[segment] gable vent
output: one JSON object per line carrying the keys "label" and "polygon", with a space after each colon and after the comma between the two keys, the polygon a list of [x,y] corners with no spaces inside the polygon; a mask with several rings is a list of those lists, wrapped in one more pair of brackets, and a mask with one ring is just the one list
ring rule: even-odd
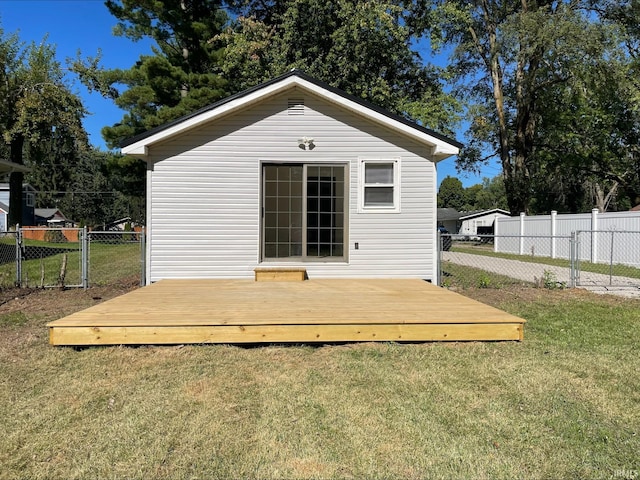
{"label": "gable vent", "polygon": [[291,115],[304,115],[304,100],[302,99],[288,99],[288,114]]}

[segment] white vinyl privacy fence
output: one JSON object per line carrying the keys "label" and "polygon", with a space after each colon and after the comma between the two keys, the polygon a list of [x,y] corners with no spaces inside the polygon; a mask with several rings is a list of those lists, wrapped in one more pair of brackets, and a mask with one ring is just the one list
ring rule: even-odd
{"label": "white vinyl privacy fence", "polygon": [[[438,285],[486,288],[514,283],[557,288],[580,286],[605,287],[629,287],[640,290],[640,231],[577,231],[567,235],[481,235],[473,237],[461,235],[440,235],[439,275]],[[591,254],[597,252],[597,262],[591,262]]]}
{"label": "white vinyl privacy fence", "polygon": [[494,226],[494,234],[496,238],[494,245],[494,252],[565,259],[572,259],[569,243],[562,240],[575,235],[577,248],[575,260],[601,264],[619,264],[640,268],[640,212],[616,212],[600,214],[596,208],[591,213],[579,214],[558,214],[552,211],[550,215],[528,216],[522,214],[518,217],[504,218],[497,219]]}
{"label": "white vinyl privacy fence", "polygon": [[126,283],[144,285],[144,232],[100,231],[90,231],[85,228],[50,228],[28,227],[0,233],[0,288],[19,287],[28,288],[71,287],[84,288],[92,286]]}

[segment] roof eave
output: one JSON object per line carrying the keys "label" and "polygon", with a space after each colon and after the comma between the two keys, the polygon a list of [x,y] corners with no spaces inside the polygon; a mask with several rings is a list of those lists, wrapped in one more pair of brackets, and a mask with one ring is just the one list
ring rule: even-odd
{"label": "roof eave", "polygon": [[510,216],[510,212],[507,211],[499,208],[495,208],[493,209],[489,209],[484,211],[478,212],[460,217],[459,219],[462,220],[466,220],[471,219],[475,217],[482,216],[497,212],[505,214]]}
{"label": "roof eave", "polygon": [[149,147],[224,116],[235,112],[295,86],[300,87],[346,109],[412,138],[432,148],[432,161],[437,162],[459,153],[460,144],[456,141],[445,139],[445,137],[376,107],[314,80],[298,71],[292,71],[279,78],[248,90],[205,108],[188,116],[146,133],[121,146],[122,154],[140,157],[147,157]]}
{"label": "roof eave", "polygon": [[6,173],[19,172],[26,173],[32,170],[30,168],[7,160],[0,160],[0,173]]}

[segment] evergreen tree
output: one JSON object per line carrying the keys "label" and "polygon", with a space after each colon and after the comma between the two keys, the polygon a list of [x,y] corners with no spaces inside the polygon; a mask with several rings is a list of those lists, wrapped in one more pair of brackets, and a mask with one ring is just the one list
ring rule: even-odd
{"label": "evergreen tree", "polygon": [[463,207],[466,203],[466,197],[464,188],[460,180],[454,177],[448,176],[442,180],[438,193],[437,198],[438,207],[443,208],[453,208],[459,211],[463,209]]}
{"label": "evergreen tree", "polygon": [[114,31],[115,35],[124,36],[134,41],[147,37],[154,40],[153,55],[144,55],[128,70],[121,69],[105,70],[99,67],[100,57],[84,61],[77,59],[72,67],[88,87],[114,99],[116,105],[127,112],[116,125],[104,128],[102,132],[108,146],[116,147],[121,141],[187,114],[227,96],[226,82],[220,74],[219,65],[222,45],[216,36],[222,32],[228,19],[220,0],[108,0],[105,5],[119,21]]}

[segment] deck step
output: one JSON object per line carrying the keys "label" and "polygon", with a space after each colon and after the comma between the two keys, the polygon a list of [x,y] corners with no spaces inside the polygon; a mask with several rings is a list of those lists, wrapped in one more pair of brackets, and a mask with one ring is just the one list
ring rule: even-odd
{"label": "deck step", "polygon": [[255,281],[299,281],[303,281],[308,278],[306,270],[304,267],[258,267],[254,269],[255,277]]}

